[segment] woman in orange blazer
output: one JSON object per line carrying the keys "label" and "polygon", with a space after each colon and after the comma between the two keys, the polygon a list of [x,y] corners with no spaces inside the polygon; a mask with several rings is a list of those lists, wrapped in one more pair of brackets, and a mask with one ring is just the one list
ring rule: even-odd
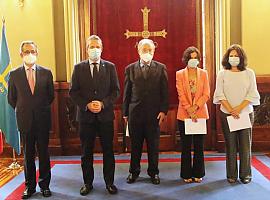
{"label": "woman in orange blazer", "polygon": [[[187,66],[183,69],[176,72],[176,87],[177,89],[179,102],[177,116],[178,123],[181,139],[182,150],[181,161],[181,176],[186,183],[190,183],[194,180],[196,182],[201,182],[205,174],[203,144],[204,134],[185,135],[185,128],[184,119],[192,119],[195,123],[198,118],[208,119],[209,117],[206,102],[209,100],[210,92],[207,71],[199,68],[200,54],[199,50],[195,47],[189,47],[184,51],[182,61]],[[193,140],[194,152],[193,162],[192,163],[191,152],[192,142]]]}

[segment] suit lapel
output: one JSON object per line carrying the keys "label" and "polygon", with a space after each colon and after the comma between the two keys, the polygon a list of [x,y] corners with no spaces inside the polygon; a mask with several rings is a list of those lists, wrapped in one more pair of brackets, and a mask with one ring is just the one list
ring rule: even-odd
{"label": "suit lapel", "polygon": [[135,79],[139,78],[143,78],[144,80],[141,67],[139,61],[135,63],[134,68]]}
{"label": "suit lapel", "polygon": [[140,63],[139,60],[136,64],[135,62],[134,71],[135,69],[135,75],[138,77],[136,78],[141,77],[145,80],[149,79],[149,78],[153,77],[157,69],[156,63],[153,61],[151,62],[149,70],[147,73],[147,77],[145,78],[144,78],[142,70],[142,66],[141,68]]}
{"label": "suit lapel", "polygon": [[150,65],[150,68],[147,74],[147,79],[148,79],[154,76],[156,72],[157,68],[156,64],[157,65],[153,60]]}
{"label": "suit lapel", "polygon": [[21,76],[22,86],[24,86],[24,84],[27,88],[27,92],[28,90],[29,95],[33,95],[32,94],[28,81],[24,65],[22,65],[20,70],[22,71],[20,72]]}
{"label": "suit lapel", "polygon": [[80,75],[83,77],[87,77],[84,79],[89,80],[87,82],[90,88],[91,88],[93,83],[93,79],[91,73],[89,61],[85,61],[82,66],[81,72],[79,73],[83,73]]}
{"label": "suit lapel", "polygon": [[199,94],[200,88],[201,85],[203,85],[199,83],[201,79],[201,72],[199,68],[197,68],[197,75],[196,79],[197,77],[196,82],[196,91],[194,101],[194,105],[195,103],[196,99],[197,100]]}
{"label": "suit lapel", "polygon": [[106,69],[105,62],[102,60],[101,59],[99,67],[98,80],[104,80],[106,73]]}
{"label": "suit lapel", "polygon": [[188,71],[187,66],[184,70],[184,77],[186,89],[188,97],[190,103],[192,104],[192,99],[191,94],[189,81],[188,76]]}
{"label": "suit lapel", "polygon": [[[41,69],[37,64],[36,66],[35,77],[35,81],[34,94],[32,95],[35,95],[38,91],[41,79]],[[30,86],[29,87],[30,89]]]}

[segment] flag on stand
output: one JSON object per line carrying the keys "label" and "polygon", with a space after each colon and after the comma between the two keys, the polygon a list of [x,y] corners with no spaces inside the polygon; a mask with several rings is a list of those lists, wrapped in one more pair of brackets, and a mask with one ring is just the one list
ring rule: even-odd
{"label": "flag on stand", "polygon": [[6,142],[13,148],[14,148],[17,153],[20,154],[20,135],[18,131],[15,116],[15,112],[13,108],[8,104],[7,95],[8,84],[7,81],[8,81],[9,71],[11,70],[11,66],[9,53],[7,43],[5,32],[5,21],[3,20],[2,34],[0,52],[0,128],[2,131],[5,137]]}

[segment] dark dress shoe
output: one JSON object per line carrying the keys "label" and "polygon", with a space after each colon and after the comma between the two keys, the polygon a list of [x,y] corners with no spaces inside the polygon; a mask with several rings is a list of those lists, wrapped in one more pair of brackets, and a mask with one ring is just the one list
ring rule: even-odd
{"label": "dark dress shoe", "polygon": [[127,178],[126,180],[128,180],[126,182],[130,184],[135,182],[138,177],[138,175],[133,175],[135,174],[130,173]]}
{"label": "dark dress shoe", "polygon": [[21,197],[23,199],[27,199],[31,197],[36,191],[37,190],[33,189],[26,188],[23,193]]}
{"label": "dark dress shoe", "polygon": [[93,188],[93,186],[89,184],[84,184],[81,188],[80,190],[80,194],[83,196],[87,195]]}
{"label": "dark dress shoe", "polygon": [[244,179],[240,179],[243,184],[247,184],[251,182],[251,178],[242,178]]}
{"label": "dark dress shoe", "polygon": [[51,189],[41,189],[41,192],[44,197],[50,197],[52,194],[50,190]]}
{"label": "dark dress shoe", "polygon": [[151,176],[151,182],[156,185],[160,184],[160,179],[158,174],[157,174],[153,176]]}
{"label": "dark dress shoe", "polygon": [[118,191],[117,187],[114,185],[107,185],[106,188],[110,194],[116,194]]}
{"label": "dark dress shoe", "polygon": [[237,179],[233,178],[227,178],[227,181],[230,183],[236,183]]}

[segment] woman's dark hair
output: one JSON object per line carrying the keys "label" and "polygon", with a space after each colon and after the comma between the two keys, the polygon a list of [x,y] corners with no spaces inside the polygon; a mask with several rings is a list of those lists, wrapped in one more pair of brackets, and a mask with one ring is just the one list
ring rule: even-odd
{"label": "woman's dark hair", "polygon": [[238,66],[237,65],[238,70],[243,71],[246,69],[247,63],[247,57],[245,52],[241,46],[237,44],[234,44],[230,46],[227,50],[223,57],[222,62],[222,66],[223,64],[224,69],[231,69],[232,66],[230,65],[229,60],[229,55],[231,51],[235,50],[237,53],[240,59],[240,62]]}
{"label": "woman's dark hair", "polygon": [[185,50],[183,54],[182,61],[185,65],[187,65],[189,60],[191,57],[191,53],[196,52],[197,54],[197,58],[200,62],[201,56],[200,51],[195,47],[193,46],[188,47],[186,50]]}

